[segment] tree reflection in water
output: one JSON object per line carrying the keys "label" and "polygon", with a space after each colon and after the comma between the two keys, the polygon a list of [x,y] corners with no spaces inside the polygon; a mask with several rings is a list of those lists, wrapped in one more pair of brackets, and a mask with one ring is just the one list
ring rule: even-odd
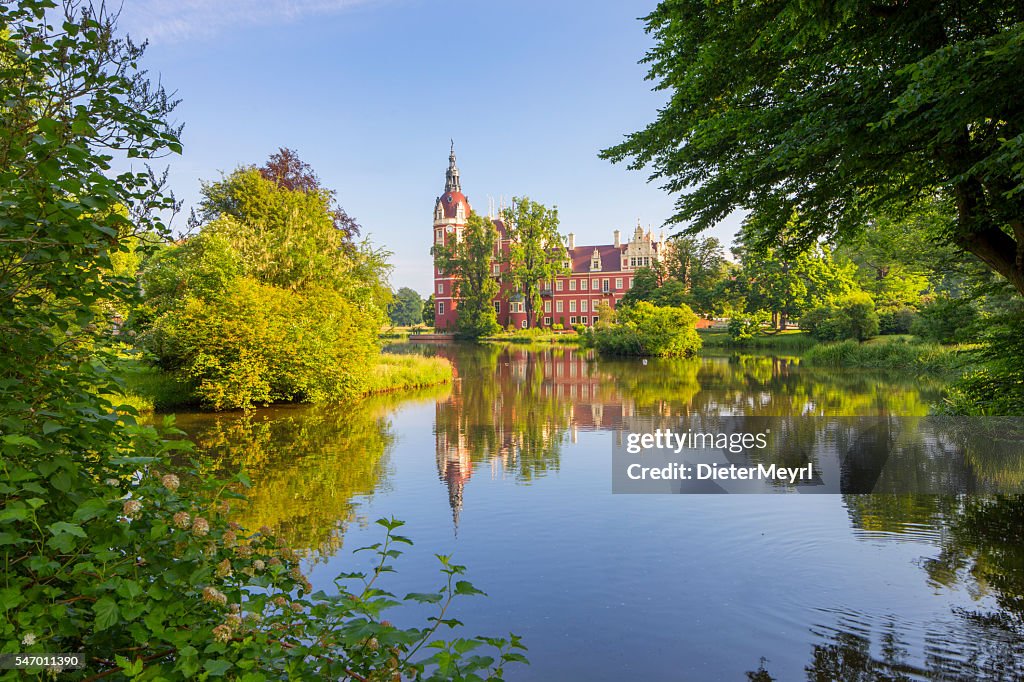
{"label": "tree reflection in water", "polygon": [[372,495],[382,485],[387,474],[387,457],[395,439],[389,415],[399,403],[418,399],[431,401],[444,397],[448,386],[396,396],[376,396],[355,405],[273,408],[248,413],[179,415],[178,424],[195,442],[209,468],[223,474],[245,469],[252,482],[246,501],[232,511],[233,519],[249,530],[266,526],[285,538],[291,547],[307,550],[313,558],[327,558],[340,550],[345,527],[355,519],[360,497]]}
{"label": "tree reflection in water", "polygon": [[[936,589],[963,587],[979,607],[971,609],[953,608],[949,623],[915,624],[914,629],[923,631],[924,652],[919,664],[911,664],[911,651],[901,626],[892,619],[879,623],[865,622],[862,614],[846,614],[834,624],[811,629],[820,641],[813,645],[810,662],[805,669],[807,679],[814,682],[916,680],[1010,681],[1024,679],[1024,500],[1019,496],[954,497],[920,496],[857,495],[844,497],[855,528],[874,538],[889,536],[895,541],[905,534],[936,542],[938,555],[922,559],[927,579]],[[747,673],[748,679],[758,682],[773,680],[770,662],[763,658],[758,669]]]}

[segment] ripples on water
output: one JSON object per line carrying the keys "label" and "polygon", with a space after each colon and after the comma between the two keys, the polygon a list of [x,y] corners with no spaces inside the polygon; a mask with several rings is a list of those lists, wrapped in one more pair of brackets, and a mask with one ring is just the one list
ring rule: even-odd
{"label": "ripples on water", "polygon": [[[403,518],[417,545],[401,561],[390,587],[396,592],[419,590],[436,582],[434,552],[452,552],[490,597],[462,602],[457,614],[470,631],[497,635],[512,630],[526,638],[533,666],[513,671],[511,680],[1023,680],[1024,586],[1024,503],[1015,498],[804,495],[664,496],[610,494],[611,430],[626,416],[649,414],[864,415],[924,415],[938,388],[910,378],[807,370],[794,358],[740,356],[671,361],[606,362],[566,349],[440,347],[427,350],[453,359],[457,373],[455,384],[409,396],[376,398],[352,408],[291,408],[238,416],[184,416],[178,421],[210,455],[211,467],[247,466],[254,483],[250,505],[237,513],[247,527],[272,526],[309,551],[316,587],[330,589],[333,576],[362,562],[348,551],[380,539],[370,521],[383,515]],[[1020,481],[1021,470],[988,473]]]}

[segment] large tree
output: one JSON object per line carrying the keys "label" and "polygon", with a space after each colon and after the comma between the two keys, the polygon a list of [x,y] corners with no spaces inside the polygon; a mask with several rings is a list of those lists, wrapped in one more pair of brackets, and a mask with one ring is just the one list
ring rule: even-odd
{"label": "large tree", "polygon": [[558,213],[556,207],[549,208],[526,197],[513,198],[512,207],[503,211],[502,216],[510,243],[507,259],[509,265],[506,276],[516,290],[522,294],[529,326],[536,326],[536,315],[542,304],[540,288],[542,282],[553,280],[556,276],[567,273],[565,248],[558,232]]}
{"label": "large tree", "polygon": [[393,303],[389,310],[390,319],[393,324],[401,326],[408,326],[420,324],[423,320],[422,315],[424,302],[417,292],[407,287],[402,287],[395,293]]}
{"label": "large tree", "polygon": [[670,192],[679,193],[674,223],[689,222],[692,233],[706,229],[739,207],[758,215],[766,241],[783,229],[795,209],[812,228],[800,236],[808,243],[823,235],[857,232],[867,215],[888,207],[909,207],[939,195],[951,198],[956,214],[946,227],[946,240],[977,256],[1024,295],[1024,107],[1019,75],[1024,71],[1024,4],[985,0],[969,3],[928,0],[853,0],[842,4],[798,1],[724,3],[707,0],[664,0],[644,21],[657,42],[645,58],[651,79],[670,96],[654,122],[601,154],[612,161],[631,159],[631,169],[649,166]]}
{"label": "large tree", "polygon": [[460,336],[475,338],[496,332],[499,328],[492,300],[499,292],[499,284],[491,269],[498,237],[497,232],[491,220],[473,212],[469,217],[460,237],[445,244],[438,244],[432,249],[438,269],[447,276],[455,278],[453,295],[458,298],[457,325]]}

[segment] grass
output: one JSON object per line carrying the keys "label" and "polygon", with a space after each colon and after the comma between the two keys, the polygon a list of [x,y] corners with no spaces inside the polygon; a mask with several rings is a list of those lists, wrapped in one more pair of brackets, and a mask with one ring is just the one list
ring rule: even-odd
{"label": "grass", "polygon": [[958,353],[965,348],[911,340],[906,337],[877,337],[862,344],[851,340],[836,343],[820,344],[810,349],[803,357],[805,363],[813,366],[836,367],[846,367],[900,370],[951,376],[959,373],[963,368],[964,361]]}
{"label": "grass", "polygon": [[377,394],[436,385],[450,382],[452,378],[451,364],[444,358],[422,356],[410,354],[396,354],[382,353],[375,370],[371,374],[368,388],[363,395]]}
{"label": "grass", "polygon": [[799,353],[815,346],[819,343],[805,332],[798,330],[786,330],[772,334],[756,336],[750,339],[739,341],[732,340],[726,331],[715,331],[697,330],[705,348],[730,348],[771,350],[789,353]]}
{"label": "grass", "polygon": [[557,332],[534,328],[520,329],[510,332],[506,331],[480,338],[481,341],[504,343],[533,344],[531,343],[580,344],[581,338],[575,331],[563,332]]}

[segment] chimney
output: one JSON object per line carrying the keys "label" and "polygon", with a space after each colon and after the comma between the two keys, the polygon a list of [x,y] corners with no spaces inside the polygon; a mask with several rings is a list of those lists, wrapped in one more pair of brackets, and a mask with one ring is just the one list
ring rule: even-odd
{"label": "chimney", "polygon": [[569,232],[567,236],[567,248],[572,251],[575,247],[575,237],[574,233]]}
{"label": "chimney", "polygon": [[614,246],[618,249],[621,245],[620,232],[617,228],[613,233],[614,239]]}

